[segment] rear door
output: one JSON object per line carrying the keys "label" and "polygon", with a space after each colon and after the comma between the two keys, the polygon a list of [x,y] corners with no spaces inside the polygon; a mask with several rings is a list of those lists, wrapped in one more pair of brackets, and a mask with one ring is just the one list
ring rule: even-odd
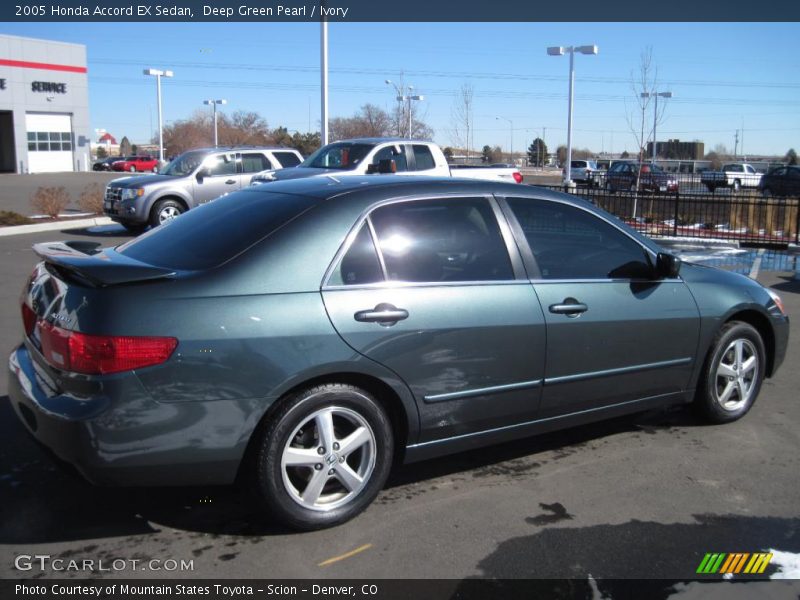
{"label": "rear door", "polygon": [[547,350],[545,376],[540,417],[545,417],[594,409],[620,403],[661,397],[666,400],[686,389],[695,361],[699,332],[699,312],[688,288],[680,278],[654,280],[647,250],[628,234],[589,210],[562,202],[524,198],[508,198],[507,203],[526,249],[532,281],[543,309],[547,326]]}
{"label": "rear door", "polygon": [[396,372],[409,386],[419,407],[423,442],[464,435],[534,419],[538,409],[545,358],[544,316],[534,291],[525,277],[514,242],[492,199],[483,197],[442,197],[394,202],[376,207],[354,231],[331,270],[322,295],[333,325],[351,348]]}

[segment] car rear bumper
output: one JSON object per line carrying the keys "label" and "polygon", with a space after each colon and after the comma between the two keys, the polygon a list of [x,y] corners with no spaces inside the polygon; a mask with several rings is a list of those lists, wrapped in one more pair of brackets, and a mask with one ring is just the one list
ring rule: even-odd
{"label": "car rear bumper", "polygon": [[[13,410],[30,434],[58,458],[74,466],[90,482],[103,485],[179,485],[228,484],[234,481],[248,440],[242,428],[252,429],[243,417],[236,422],[220,423],[219,415],[233,411],[241,416],[243,412],[223,403],[210,408],[208,402],[160,403],[153,401],[140,385],[137,378],[130,374],[109,382],[102,388],[104,392],[85,399],[54,390],[57,386],[35,363],[28,348],[23,345],[13,351],[9,359],[9,396]],[[121,395],[126,397],[124,404],[113,400]]]}

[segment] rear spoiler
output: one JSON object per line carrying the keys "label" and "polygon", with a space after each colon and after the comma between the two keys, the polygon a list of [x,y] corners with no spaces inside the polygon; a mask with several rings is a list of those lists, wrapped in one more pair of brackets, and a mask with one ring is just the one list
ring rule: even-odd
{"label": "rear spoiler", "polygon": [[49,265],[54,266],[57,270],[80,278],[96,286],[101,287],[175,277],[176,273],[174,270],[151,265],[130,259],[110,249],[99,251],[100,243],[76,241],[42,243],[33,245],[33,251]]}

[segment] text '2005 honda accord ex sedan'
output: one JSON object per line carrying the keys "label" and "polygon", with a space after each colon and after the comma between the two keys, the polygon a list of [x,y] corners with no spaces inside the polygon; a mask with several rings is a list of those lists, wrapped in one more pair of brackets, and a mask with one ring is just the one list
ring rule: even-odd
{"label": "text '2005 honda accord ex sedan'", "polygon": [[764,378],[774,375],[786,353],[789,325],[779,296],[744,276],[680,261],[612,216],[575,197],[532,187],[488,182],[386,176],[277,182],[229,194],[111,250],[82,242],[37,244],[34,249],[42,259],[24,287],[21,306],[25,340],[10,357],[10,400],[21,421],[35,437],[97,484],[227,484],[243,476],[271,516],[300,530],[326,527],[354,517],[378,495],[394,460],[413,461],[668,404],[693,403],[713,422],[735,421],[752,407]]}

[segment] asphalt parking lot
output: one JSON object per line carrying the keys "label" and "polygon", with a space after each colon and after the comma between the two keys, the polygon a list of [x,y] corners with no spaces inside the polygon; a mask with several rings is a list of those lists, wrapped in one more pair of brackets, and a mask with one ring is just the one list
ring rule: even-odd
{"label": "asphalt parking lot", "polygon": [[[776,552],[767,574],[787,573],[800,554],[800,404],[797,400],[800,383],[800,336],[794,331],[782,370],[764,385],[758,402],[744,420],[725,426],[706,426],[685,409],[628,417],[399,468],[373,505],[358,519],[329,530],[297,534],[276,527],[250,507],[243,493],[233,488],[124,489],[96,488],[57,466],[29,437],[8,405],[6,368],[0,371],[0,577],[151,577],[280,578],[523,578],[534,577],[691,579],[706,552]],[[35,262],[31,244],[54,239],[88,239],[112,245],[130,238],[116,225],[86,230],[0,237],[0,348],[7,354],[22,336],[17,294]],[[110,572],[15,571],[15,556],[38,553],[77,559],[193,560],[193,570],[154,573],[136,568]],[[791,272],[761,270],[758,279],[779,292],[792,319],[800,317],[800,285]]]}

